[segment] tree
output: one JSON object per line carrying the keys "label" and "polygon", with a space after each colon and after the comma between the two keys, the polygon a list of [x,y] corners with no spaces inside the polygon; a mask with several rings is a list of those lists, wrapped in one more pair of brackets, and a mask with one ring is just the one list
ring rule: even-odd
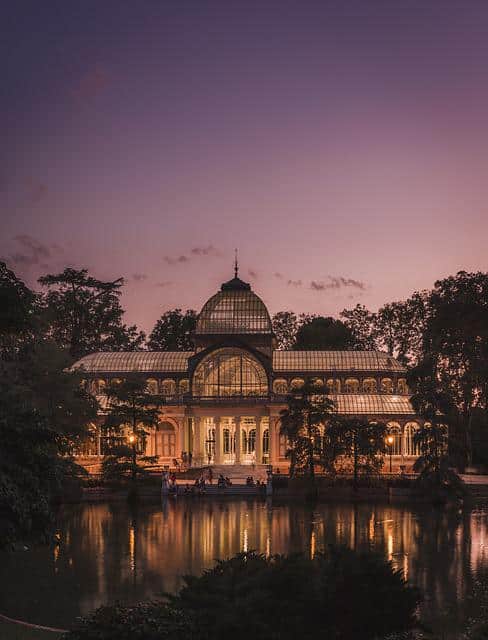
{"label": "tree", "polygon": [[8,357],[14,357],[25,342],[31,340],[34,328],[38,302],[36,294],[32,291],[8,269],[5,263],[0,261],[0,356],[4,359]]}
{"label": "tree", "polygon": [[127,326],[122,322],[123,310],[120,305],[121,286],[125,283],[121,277],[109,283],[91,277],[86,269],[78,270],[67,268],[62,273],[43,276],[38,281],[49,289],[44,297],[44,302],[52,339],[60,346],[69,350],[72,357],[76,359],[91,352],[104,351],[137,350],[143,344],[145,337],[143,333],[138,331],[135,325]]}
{"label": "tree", "polygon": [[359,473],[366,473],[379,472],[383,463],[383,457],[385,450],[386,425],[381,422],[368,422],[365,418],[353,417],[335,416],[335,419],[330,421],[326,430],[326,449],[334,453],[333,459],[329,456],[325,460],[327,468],[335,470],[336,463],[341,459],[351,460],[354,479],[354,487],[357,487]]}
{"label": "tree", "polygon": [[417,292],[405,301],[389,303],[380,308],[374,318],[374,333],[376,340],[380,347],[405,364],[411,364],[417,362],[421,355],[423,335],[429,312],[429,297],[427,292]]}
{"label": "tree", "polygon": [[462,453],[464,460],[459,460],[460,465],[470,464],[472,460],[472,433],[473,421],[482,411],[488,416],[488,273],[469,273],[461,271],[456,275],[436,282],[434,288],[429,297],[429,314],[426,321],[422,344],[422,356],[416,382],[425,386],[425,381],[448,401],[449,415],[450,441],[456,444],[458,454]]}
{"label": "tree", "polygon": [[344,324],[350,331],[353,337],[353,348],[360,350],[374,350],[378,349],[377,339],[375,327],[375,321],[376,317],[374,313],[370,312],[364,305],[358,304],[351,310],[344,309],[340,314]]}
{"label": "tree", "polygon": [[287,398],[288,407],[280,412],[281,420],[281,433],[287,437],[290,446],[289,455],[291,459],[290,472],[291,477],[298,471],[306,470],[313,483],[315,476],[315,452],[321,437],[321,430],[327,421],[335,412],[335,403],[320,391],[318,387],[312,382],[308,382],[301,388],[293,392]]}
{"label": "tree", "polygon": [[150,335],[147,346],[150,350],[157,351],[191,351],[194,347],[192,339],[192,335],[196,327],[197,315],[196,311],[192,309],[188,309],[184,313],[178,308],[165,312],[157,322]]}
{"label": "tree", "polygon": [[301,554],[265,556],[253,552],[240,554],[218,563],[200,576],[185,576],[183,588],[167,602],[138,604],[134,607],[105,606],[84,619],[78,619],[74,628],[67,636],[67,640],[220,640],[253,638],[257,640],[313,640],[320,638],[335,640],[371,640],[411,629],[416,621],[415,612],[420,600],[419,590],[407,584],[401,572],[395,569],[378,554],[367,552],[360,553],[344,548],[330,548],[326,554],[316,554],[312,559]]}
{"label": "tree", "polygon": [[49,527],[52,513],[51,504],[54,496],[69,480],[80,474],[81,470],[68,454],[73,444],[83,437],[85,425],[96,417],[97,402],[83,390],[79,374],[66,371],[63,365],[67,363],[66,354],[61,354],[55,345],[39,343],[27,355],[14,361],[0,362],[0,480],[0,510],[2,514],[0,532],[0,545],[9,541],[28,534],[44,534]]}
{"label": "tree", "polygon": [[145,474],[144,466],[138,462],[146,463],[154,460],[149,457],[138,454],[138,449],[143,451],[147,433],[144,429],[154,426],[157,422],[164,399],[162,395],[148,394],[146,378],[136,373],[128,376],[121,382],[110,385],[106,392],[109,402],[104,421],[104,430],[109,433],[120,433],[123,426],[129,429],[128,444],[118,442],[103,461],[104,473],[105,477],[122,477],[129,474],[132,484],[132,496],[136,495],[137,476]]}
{"label": "tree", "polygon": [[289,350],[293,348],[295,341],[297,332],[300,325],[300,321],[295,313],[291,311],[280,311],[273,315],[272,320],[272,326],[277,342],[277,348],[280,350]]}
{"label": "tree", "polygon": [[299,328],[296,335],[296,340],[293,348],[296,350],[344,350],[351,349],[354,344],[354,338],[352,332],[342,321],[329,317],[322,317],[318,316],[304,322]]}

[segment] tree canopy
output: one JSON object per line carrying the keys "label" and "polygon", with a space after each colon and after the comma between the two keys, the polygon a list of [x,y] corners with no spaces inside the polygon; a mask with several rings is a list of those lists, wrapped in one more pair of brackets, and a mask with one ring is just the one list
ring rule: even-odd
{"label": "tree canopy", "polygon": [[48,289],[43,298],[49,327],[49,334],[56,343],[68,350],[74,359],[95,351],[107,351],[136,350],[142,346],[145,338],[144,333],[137,330],[136,325],[126,326],[122,320],[124,312],[120,304],[121,287],[124,283],[123,277],[110,282],[101,281],[89,275],[86,269],[77,270],[72,268],[66,268],[62,273],[45,275],[39,279],[39,283]]}
{"label": "tree canopy", "polygon": [[351,349],[354,345],[354,338],[352,332],[342,321],[329,317],[316,316],[311,318],[300,326],[296,334],[296,339],[293,348],[296,350],[346,350]]}
{"label": "tree canopy", "polygon": [[192,309],[188,309],[183,313],[181,309],[177,308],[166,312],[159,318],[149,337],[147,345],[150,350],[157,351],[189,351],[193,350],[192,335],[196,327],[197,315],[196,311]]}

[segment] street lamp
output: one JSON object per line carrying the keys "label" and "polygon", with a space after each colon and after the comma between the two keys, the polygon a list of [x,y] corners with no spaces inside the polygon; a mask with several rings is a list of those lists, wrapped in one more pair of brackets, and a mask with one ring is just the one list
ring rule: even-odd
{"label": "street lamp", "polygon": [[394,440],[394,436],[390,434],[390,435],[387,436],[386,441],[389,448],[389,456],[390,460],[389,467],[390,475],[392,472],[392,455]]}
{"label": "street lamp", "polygon": [[128,440],[132,447],[132,481],[134,486],[135,486],[136,476],[136,470],[137,466],[136,459],[136,436],[133,432],[128,436]]}

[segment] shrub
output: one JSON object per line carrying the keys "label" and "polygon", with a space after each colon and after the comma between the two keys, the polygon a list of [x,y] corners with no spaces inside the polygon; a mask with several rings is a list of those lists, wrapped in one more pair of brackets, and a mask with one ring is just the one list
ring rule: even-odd
{"label": "shrub", "polygon": [[104,607],[78,623],[66,640],[101,640],[130,639],[164,640],[168,638],[192,640],[237,640],[252,638],[259,640],[310,640],[320,638],[331,640],[371,639],[410,629],[415,621],[415,612],[419,599],[418,590],[405,584],[404,577],[379,555],[368,553],[358,553],[345,548],[335,548],[312,559],[300,554],[267,558],[253,552],[239,554],[228,560],[218,562],[214,568],[205,572],[200,577],[186,576],[184,586],[176,596],[168,596],[168,602],[143,604],[133,607]]}

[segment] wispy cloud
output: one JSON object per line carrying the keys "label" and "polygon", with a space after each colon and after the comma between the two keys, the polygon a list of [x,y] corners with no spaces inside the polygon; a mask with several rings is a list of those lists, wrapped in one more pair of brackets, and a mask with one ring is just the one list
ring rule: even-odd
{"label": "wispy cloud", "polygon": [[173,284],[171,281],[163,281],[155,283],[155,286],[161,288],[169,286]]}
{"label": "wispy cloud", "polygon": [[303,284],[301,279],[296,280],[288,279],[287,284],[289,286],[297,287],[301,287],[302,285]]}
{"label": "wispy cloud", "polygon": [[315,291],[338,290],[344,288],[352,288],[363,291],[367,288],[364,282],[350,278],[332,276],[328,276],[328,281],[318,281],[312,280],[310,284],[310,288]]}
{"label": "wispy cloud", "polygon": [[163,259],[168,265],[172,265],[185,263],[189,262],[190,258],[185,255],[181,255],[176,257],[168,256],[164,256]]}
{"label": "wispy cloud", "polygon": [[197,246],[191,249],[191,253],[195,256],[210,256],[219,257],[222,255],[220,251],[211,244],[207,246]]}
{"label": "wispy cloud", "polygon": [[29,267],[39,265],[42,263],[45,268],[47,261],[51,258],[55,245],[49,246],[39,241],[27,234],[21,234],[14,237],[16,247],[12,253],[7,258],[10,263],[18,267]]}
{"label": "wispy cloud", "polygon": [[284,278],[283,274],[279,272],[275,272],[273,275],[274,277],[278,279],[282,279]]}
{"label": "wispy cloud", "polygon": [[132,280],[136,282],[141,282],[147,279],[149,277],[145,274],[143,273],[135,273],[133,274],[132,275]]}
{"label": "wispy cloud", "polygon": [[254,279],[258,279],[258,272],[253,269],[248,269],[248,274],[250,278]]}

